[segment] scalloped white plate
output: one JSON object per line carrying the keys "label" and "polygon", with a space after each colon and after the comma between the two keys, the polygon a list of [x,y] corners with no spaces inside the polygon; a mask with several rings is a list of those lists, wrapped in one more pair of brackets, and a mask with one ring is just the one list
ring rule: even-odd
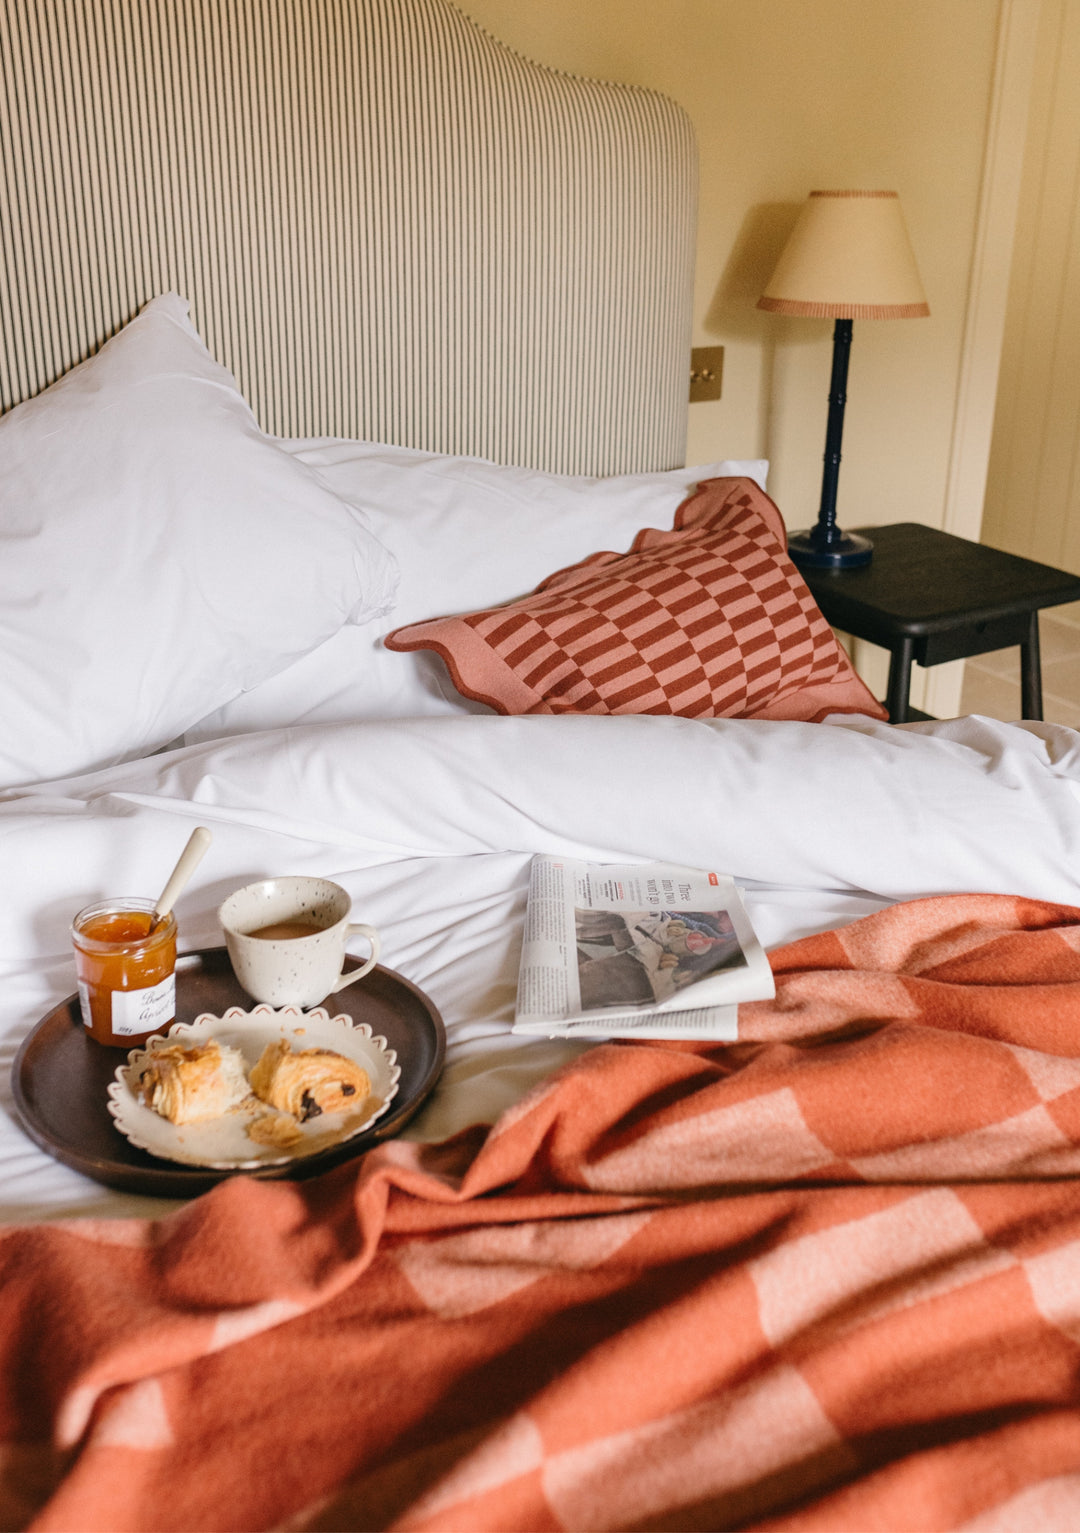
{"label": "scalloped white plate", "polygon": [[[139,1148],[164,1159],[216,1169],[254,1169],[283,1164],[329,1149],[370,1128],[386,1111],[398,1090],[400,1071],[395,1052],[365,1024],[356,1024],[346,1015],[331,1016],[322,1006],[305,1012],[296,1007],[274,1008],[262,1004],[250,1011],[232,1007],[220,1016],[201,1014],[193,1023],[173,1025],[168,1034],[152,1036],[143,1047],[131,1051],[108,1088],[108,1109],[119,1132]],[[267,1044],[286,1037],[294,1049],[327,1047],[359,1063],[368,1072],[373,1092],[356,1113],[324,1114],[299,1125],[302,1141],[286,1150],[279,1146],[258,1144],[245,1132],[250,1121],[272,1110],[253,1096],[222,1116],[178,1127],[139,1101],[135,1093],[140,1071],[153,1050],[172,1043],[197,1044],[212,1037],[241,1051],[249,1072]]]}

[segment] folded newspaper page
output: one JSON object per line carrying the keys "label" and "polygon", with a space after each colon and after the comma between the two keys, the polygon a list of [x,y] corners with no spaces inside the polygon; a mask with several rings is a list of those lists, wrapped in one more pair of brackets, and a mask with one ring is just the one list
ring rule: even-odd
{"label": "folded newspaper page", "polygon": [[737,1003],[774,996],[774,981],[768,960],[755,935],[734,880],[720,873],[665,864],[608,865],[540,855],[533,858],[513,1032],[540,1035],[737,1040]]}

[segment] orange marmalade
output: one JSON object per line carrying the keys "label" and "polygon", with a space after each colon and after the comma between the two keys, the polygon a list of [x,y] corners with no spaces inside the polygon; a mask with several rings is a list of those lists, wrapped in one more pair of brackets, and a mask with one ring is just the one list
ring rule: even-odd
{"label": "orange marmalade", "polygon": [[154,902],[133,897],[101,902],[84,908],[76,917],[71,927],[82,1019],[89,1035],[99,1043],[129,1048],[138,1046],[153,1034],[167,1030],[175,1017],[176,921],[171,913],[151,931]]}

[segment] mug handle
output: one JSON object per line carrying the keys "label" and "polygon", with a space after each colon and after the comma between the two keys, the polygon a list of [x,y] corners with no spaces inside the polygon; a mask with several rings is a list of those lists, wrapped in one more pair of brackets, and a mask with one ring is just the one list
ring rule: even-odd
{"label": "mug handle", "polygon": [[376,965],[380,951],[380,940],[375,929],[367,924],[359,923],[349,923],[347,937],[355,933],[359,933],[368,939],[371,947],[371,954],[368,960],[357,969],[344,972],[340,975],[331,988],[330,994],[334,994],[363,977]]}

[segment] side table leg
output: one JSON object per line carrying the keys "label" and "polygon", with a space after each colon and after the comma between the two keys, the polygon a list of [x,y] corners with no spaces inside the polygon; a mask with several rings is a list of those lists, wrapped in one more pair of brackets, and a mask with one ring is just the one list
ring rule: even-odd
{"label": "side table leg", "polygon": [[1029,720],[1043,720],[1040,643],[1037,610],[1030,613],[1028,639],[1021,644],[1021,718]]}
{"label": "side table leg", "polygon": [[905,635],[891,654],[886,702],[890,723],[902,723],[908,719],[911,672],[914,655],[914,639]]}

